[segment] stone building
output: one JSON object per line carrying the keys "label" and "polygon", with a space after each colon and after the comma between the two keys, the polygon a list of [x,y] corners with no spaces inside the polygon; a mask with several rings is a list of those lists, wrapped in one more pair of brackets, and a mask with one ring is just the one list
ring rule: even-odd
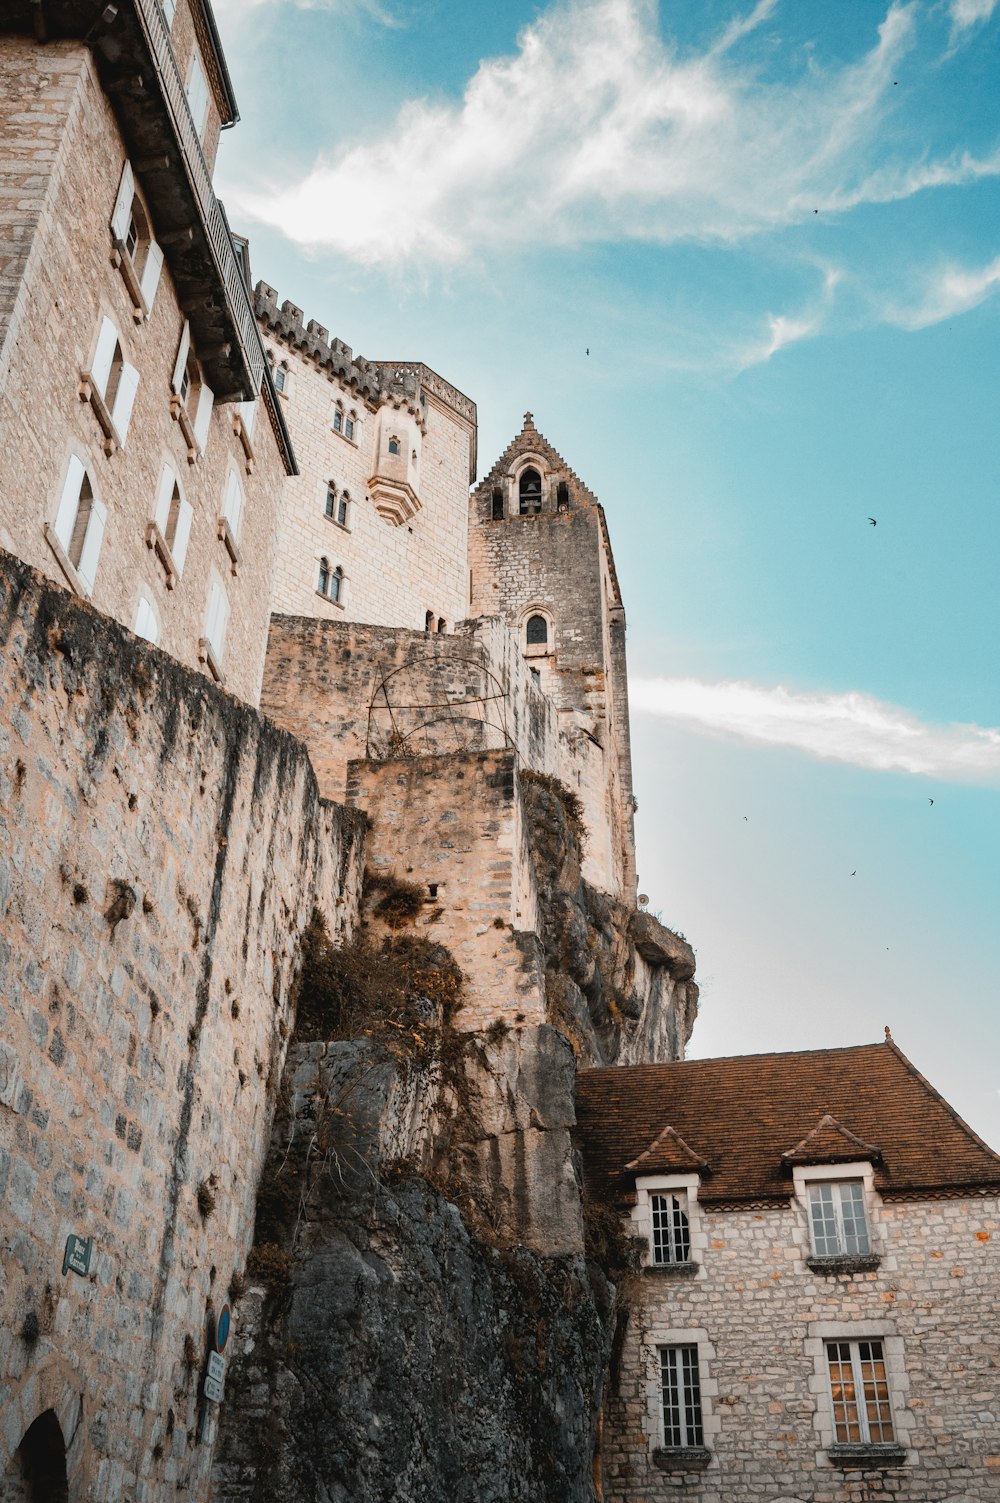
{"label": "stone building", "polygon": [[221,130],[237,120],[236,106],[210,8],[199,0],[31,4],[9,0],[0,7],[0,221],[4,241],[0,281],[0,543],[67,589],[253,704],[259,695],[285,476],[295,469],[288,435],[267,369],[249,297],[247,266],[235,247],[210,177]]}
{"label": "stone building", "polygon": [[578,1132],[589,1184],[621,1209],[642,1259],[603,1429],[602,1460],[604,1503],[654,1503],[683,1496],[701,1503],[855,1503],[858,1499],[918,1503],[988,1503],[1000,1489],[1000,1416],[997,1405],[1000,1340],[995,1306],[1000,1254],[1000,1160],[952,1110],[888,1037],[881,1045],[583,1071],[577,1083]]}

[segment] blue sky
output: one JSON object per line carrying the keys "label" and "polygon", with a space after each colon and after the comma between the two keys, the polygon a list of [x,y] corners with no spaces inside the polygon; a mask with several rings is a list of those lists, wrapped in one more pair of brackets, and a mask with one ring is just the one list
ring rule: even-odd
{"label": "blue sky", "polygon": [[482,474],[532,409],[539,427],[605,502],[628,612],[642,891],[696,945],[704,1001],[690,1052],[704,1055],[873,1041],[885,1026],[961,1113],[1000,1148],[1000,826],[998,338],[1000,331],[1000,6],[996,0],[759,0],[567,0],[470,5],[467,0],[223,0],[216,5],[243,119],[224,142],[216,181],[234,222],[251,235],[254,271],[370,358],[422,358],[478,401]]}

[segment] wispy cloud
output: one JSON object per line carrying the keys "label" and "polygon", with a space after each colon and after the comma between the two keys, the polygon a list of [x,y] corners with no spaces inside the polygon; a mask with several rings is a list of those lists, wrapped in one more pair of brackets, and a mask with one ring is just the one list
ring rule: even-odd
{"label": "wispy cloud", "polygon": [[948,267],[935,273],[928,281],[919,297],[909,305],[892,304],[885,312],[886,321],[908,330],[917,330],[970,311],[979,305],[1000,288],[1000,254],[989,263],[979,268]]}
{"label": "wispy cloud", "polygon": [[825,69],[813,66],[788,83],[768,82],[738,56],[741,40],[772,19],[773,0],[762,0],[699,54],[679,56],[658,33],[656,0],[561,0],[521,33],[514,55],[482,61],[458,105],[411,99],[380,138],[340,150],[336,161],[321,158],[298,184],[273,191],[228,190],[243,212],[278,226],[303,246],[329,248],[363,263],[453,262],[489,249],[627,239],[737,242],[753,234],[811,218],[815,210],[904,196],[933,184],[965,180],[975,167],[967,161],[883,165],[885,146],[880,133],[899,60],[914,42],[916,3],[891,3],[868,52],[852,63]]}
{"label": "wispy cloud", "polygon": [[744,347],[737,355],[736,361],[739,371],[766,362],[781,350],[794,343],[816,336],[824,329],[842,273],[838,268],[829,267],[824,272],[822,293],[810,310],[794,315],[768,313],[766,321],[767,331],[764,337]]}
{"label": "wispy cloud", "polygon": [[950,9],[953,37],[971,28],[989,20],[997,6],[998,0],[951,0]]}
{"label": "wispy cloud", "polygon": [[937,725],[925,723],[909,712],[861,693],[833,694],[804,694],[742,682],[705,683],[689,679],[637,679],[629,682],[632,707],[705,732],[759,744],[792,747],[816,756],[877,770],[905,772],[948,780],[1000,783],[1000,729],[961,724]]}

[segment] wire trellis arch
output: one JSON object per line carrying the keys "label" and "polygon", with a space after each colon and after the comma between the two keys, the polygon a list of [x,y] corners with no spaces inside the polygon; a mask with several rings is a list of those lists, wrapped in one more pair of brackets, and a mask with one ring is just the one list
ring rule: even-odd
{"label": "wire trellis arch", "polygon": [[[491,734],[499,739],[499,745],[520,754],[508,726],[508,695],[499,679],[479,658],[452,655],[442,660],[430,655],[413,657],[387,671],[384,663],[377,664],[377,676],[367,709],[366,759],[377,761],[435,753],[495,749],[489,745]],[[453,698],[443,689],[441,699],[429,694],[415,701],[405,693],[405,673],[435,663],[449,669],[462,666],[473,670],[482,677],[483,693],[466,693],[462,698]]]}

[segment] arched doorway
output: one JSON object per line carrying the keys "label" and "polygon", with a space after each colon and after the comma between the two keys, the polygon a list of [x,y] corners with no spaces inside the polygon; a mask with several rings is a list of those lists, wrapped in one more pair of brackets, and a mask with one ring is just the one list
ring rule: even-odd
{"label": "arched doorway", "polygon": [[0,1481],[0,1503],[68,1503],[68,1491],[65,1444],[59,1423],[53,1410],[49,1409],[38,1416],[27,1430]]}

